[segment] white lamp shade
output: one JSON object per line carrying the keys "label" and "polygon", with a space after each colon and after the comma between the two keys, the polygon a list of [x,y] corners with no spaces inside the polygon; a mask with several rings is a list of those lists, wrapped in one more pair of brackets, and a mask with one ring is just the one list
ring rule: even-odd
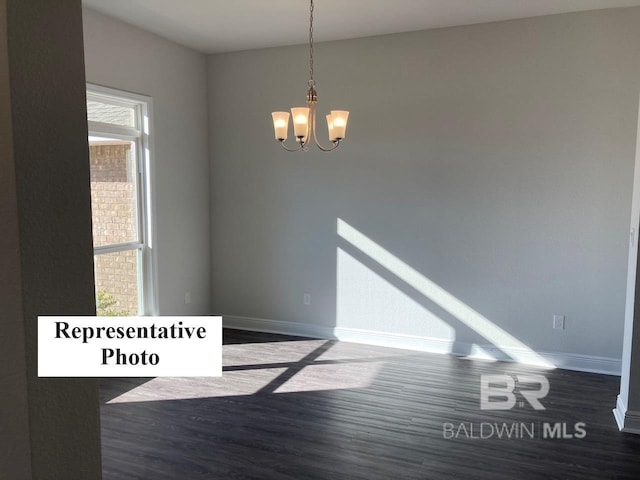
{"label": "white lamp shade", "polygon": [[332,142],[336,140],[336,135],[335,137],[333,122],[332,116],[333,115],[330,114],[326,115],[327,124],[328,128],[329,138]]}
{"label": "white lamp shade", "polygon": [[294,133],[295,137],[298,138],[306,139],[308,134],[309,118],[309,107],[292,107],[291,112],[293,117]]}
{"label": "white lamp shade", "polygon": [[331,112],[332,127],[333,133],[331,133],[331,127],[330,130],[330,136],[332,139],[344,139],[346,135],[346,130],[349,113],[348,111],[339,111],[335,110]]}
{"label": "white lamp shade", "polygon": [[290,115],[289,112],[272,112],[273,124],[274,128],[275,138],[280,141],[286,140],[288,136],[288,129],[289,119]]}

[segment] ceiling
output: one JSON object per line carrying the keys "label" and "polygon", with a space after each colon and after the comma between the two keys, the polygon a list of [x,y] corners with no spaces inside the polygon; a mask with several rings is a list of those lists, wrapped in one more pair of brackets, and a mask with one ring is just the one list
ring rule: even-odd
{"label": "ceiling", "polygon": [[[306,43],[308,34],[308,12],[309,4],[307,0],[82,0],[86,6],[204,53],[216,53]],[[335,40],[469,24],[596,9],[635,6],[640,5],[640,0],[315,0],[314,37],[316,41]]]}

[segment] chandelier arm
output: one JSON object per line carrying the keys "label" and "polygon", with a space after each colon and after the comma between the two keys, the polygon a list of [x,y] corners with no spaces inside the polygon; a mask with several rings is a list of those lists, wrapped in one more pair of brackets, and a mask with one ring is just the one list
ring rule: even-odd
{"label": "chandelier arm", "polygon": [[332,141],[332,147],[324,147],[318,140],[316,132],[316,108],[315,103],[311,108],[310,114],[311,118],[310,135],[312,135],[315,143],[318,148],[322,151],[327,152],[334,150],[339,144],[339,140]]}
{"label": "chandelier arm", "polygon": [[330,152],[338,147],[340,141],[338,140],[332,142],[332,146],[328,148],[326,148],[320,144],[314,134],[314,139],[317,147],[322,151],[326,152]]}
{"label": "chandelier arm", "polygon": [[296,148],[291,148],[286,145],[284,140],[282,140],[281,139],[280,144],[282,147],[284,149],[289,152],[294,152],[299,151],[303,149],[304,143],[299,143],[299,146]]}

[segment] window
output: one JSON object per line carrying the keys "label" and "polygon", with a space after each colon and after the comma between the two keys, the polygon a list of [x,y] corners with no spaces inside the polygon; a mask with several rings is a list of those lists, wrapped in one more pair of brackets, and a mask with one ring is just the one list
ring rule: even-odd
{"label": "window", "polygon": [[150,116],[151,98],[96,86],[88,85],[87,90],[87,104],[89,139],[91,195],[96,300],[98,315],[157,315],[156,305],[151,207]]}

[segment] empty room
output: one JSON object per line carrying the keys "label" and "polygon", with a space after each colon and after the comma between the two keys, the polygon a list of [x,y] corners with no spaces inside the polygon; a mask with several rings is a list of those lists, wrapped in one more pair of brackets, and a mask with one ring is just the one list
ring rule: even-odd
{"label": "empty room", "polygon": [[640,216],[640,0],[273,0],[0,0],[0,442],[0,480],[179,479],[493,479],[640,479],[640,287],[637,283]]}

